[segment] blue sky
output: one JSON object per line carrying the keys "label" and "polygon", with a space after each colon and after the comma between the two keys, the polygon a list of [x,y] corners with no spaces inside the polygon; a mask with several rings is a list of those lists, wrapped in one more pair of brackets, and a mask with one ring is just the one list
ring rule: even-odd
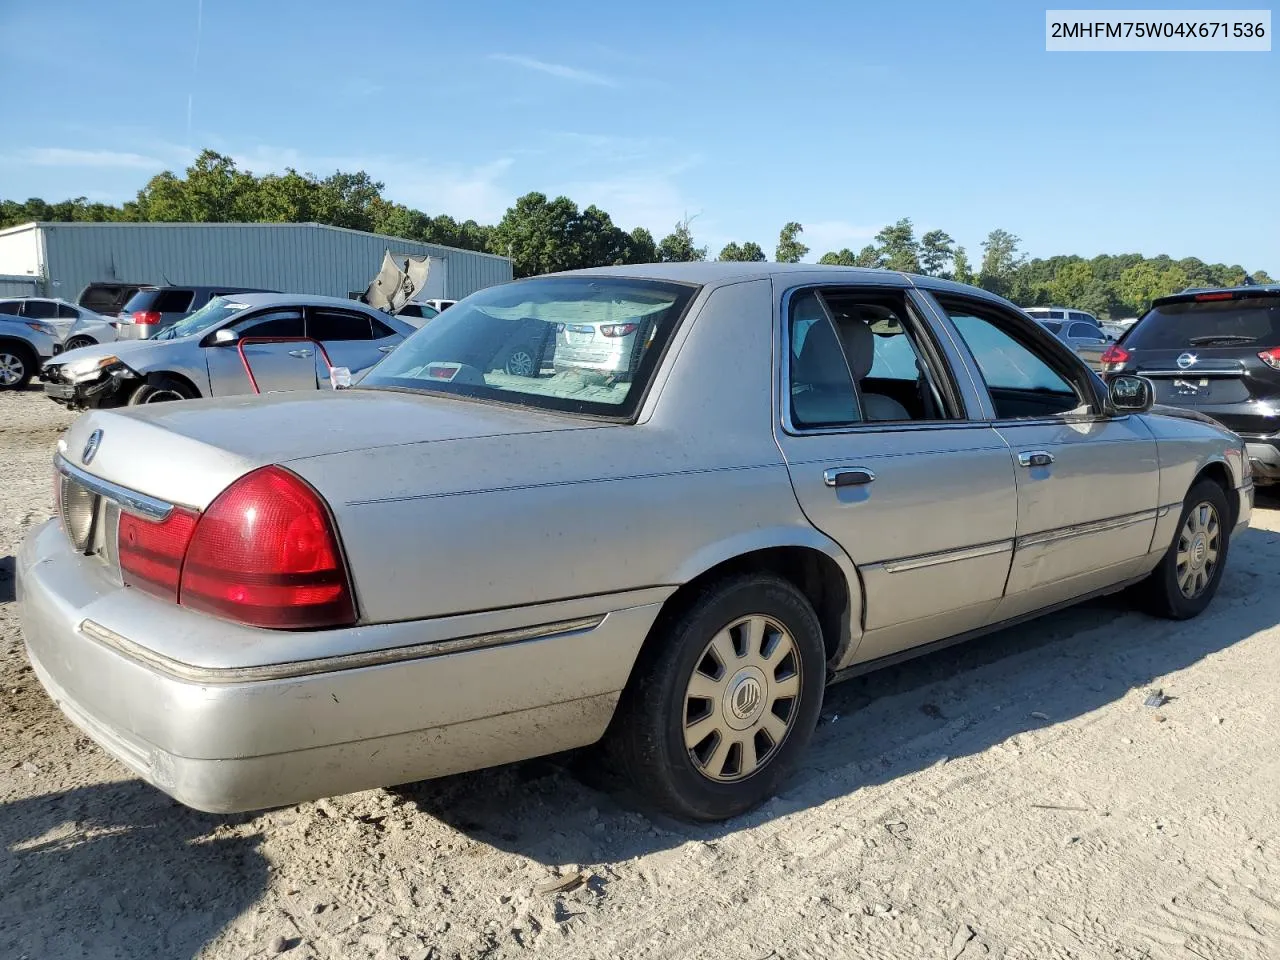
{"label": "blue sky", "polygon": [[945,228],[977,258],[979,241],[995,226],[1011,230],[1031,255],[1164,252],[1280,272],[1280,58],[1280,53],[1050,54],[1044,51],[1044,5],[1028,3],[669,3],[664,0],[612,8],[600,3],[351,4],[325,0],[5,0],[0,6],[0,101],[6,121],[0,153],[0,198],[127,200],[155,171],[182,168],[203,145],[228,153],[258,174],[291,166],[321,174],[360,167],[386,183],[386,196],[427,211],[494,223],[516,196],[533,189],[603,206],[622,227],[645,225],[660,237],[686,212],[713,256],[727,240],[756,240],[771,254],[782,222],[802,221],[812,258],[843,246],[862,247],[881,225],[909,215],[919,230]]}

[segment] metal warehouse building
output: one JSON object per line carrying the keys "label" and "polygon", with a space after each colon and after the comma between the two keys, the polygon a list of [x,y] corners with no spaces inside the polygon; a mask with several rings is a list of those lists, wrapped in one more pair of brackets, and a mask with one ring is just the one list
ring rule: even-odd
{"label": "metal warehouse building", "polygon": [[88,283],[98,281],[154,284],[225,285],[345,297],[365,290],[379,270],[387,249],[395,256],[428,256],[439,260],[430,269],[444,273],[442,285],[434,274],[429,286],[451,300],[512,278],[512,264],[509,258],[312,223],[61,223],[37,222],[0,230],[0,296],[36,294],[74,300]]}

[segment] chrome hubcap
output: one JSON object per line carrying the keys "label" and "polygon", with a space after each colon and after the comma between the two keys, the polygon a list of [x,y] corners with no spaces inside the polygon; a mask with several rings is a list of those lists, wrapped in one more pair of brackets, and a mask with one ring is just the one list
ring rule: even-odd
{"label": "chrome hubcap", "polygon": [[25,371],[25,366],[19,358],[11,354],[5,353],[0,353],[0,384],[13,385],[20,381]]}
{"label": "chrome hubcap", "polygon": [[1197,505],[1190,511],[1179,535],[1176,559],[1176,578],[1181,592],[1187,599],[1193,599],[1202,593],[1212,578],[1217,566],[1220,548],[1221,527],[1216,509],[1212,504],[1205,502]]}
{"label": "chrome hubcap", "polygon": [[787,736],[796,715],[801,688],[801,662],[793,638],[781,624],[764,616],[749,616],[733,622],[714,636],[704,649],[687,684],[684,705],[684,741],[693,765],[702,775],[713,781],[726,782],[744,779],[770,761]]}

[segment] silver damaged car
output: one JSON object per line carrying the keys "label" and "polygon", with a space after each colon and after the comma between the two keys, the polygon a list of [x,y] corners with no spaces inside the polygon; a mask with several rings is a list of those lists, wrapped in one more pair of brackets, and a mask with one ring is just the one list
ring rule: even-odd
{"label": "silver damaged car", "polygon": [[[66,714],[138,775],[196,809],[237,812],[463,771],[605,741],[643,802],[696,821],[734,817],[771,796],[811,740],[827,684],[1091,597],[1134,586],[1133,596],[1162,617],[1193,618],[1211,602],[1225,572],[1232,537],[1249,523],[1254,489],[1241,439],[1208,421],[1153,412],[1148,381],[1119,375],[1107,387],[1060,341],[1002,298],[947,281],[883,271],[768,264],[703,263],[612,268],[535,278],[482,290],[441,314],[347,389],[90,411],[68,429],[55,459],[59,514],[27,539],[16,562],[20,619],[33,668]],[[625,377],[556,364],[512,374],[493,361],[517,328],[595,326],[622,317],[646,326]]]}
{"label": "silver damaged car", "polygon": [[71,349],[44,364],[40,374],[47,397],[75,409],[148,404],[205,397],[315,389],[329,382],[329,366],[344,367],[356,374],[373,366],[417,328],[404,321],[348,299],[296,294],[250,293],[214,297],[208,304],[151,337]]}

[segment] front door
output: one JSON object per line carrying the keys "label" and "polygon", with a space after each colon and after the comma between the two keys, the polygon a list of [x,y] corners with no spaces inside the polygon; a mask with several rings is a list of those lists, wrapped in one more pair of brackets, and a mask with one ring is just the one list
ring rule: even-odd
{"label": "front door", "polygon": [[783,314],[785,371],[778,439],[800,505],[813,525],[841,544],[857,566],[864,588],[863,637],[849,662],[865,662],[986,624],[1000,602],[1012,557],[1017,508],[1014,473],[1006,443],[989,423],[971,421],[936,335],[903,289],[853,286],[794,290],[785,300]]}
{"label": "front door", "polygon": [[1140,417],[1107,416],[1096,378],[1060,344],[1002,306],[976,298],[938,294],[935,300],[971,353],[990,397],[994,427],[1008,444],[1017,479],[1018,497],[1017,542],[1005,598],[998,613],[1001,620],[1084,595],[1140,572],[1154,534],[1159,477],[1156,443]]}
{"label": "front door", "polygon": [[[244,340],[263,337],[276,338],[290,338],[289,342],[273,343],[214,344],[203,348],[209,372],[212,396],[221,396],[252,393],[253,389],[245,368],[246,361],[261,393],[317,389],[315,345],[306,340],[302,311],[297,308],[269,309],[243,317],[228,326]],[[244,358],[242,362],[240,351],[242,345]]]}

